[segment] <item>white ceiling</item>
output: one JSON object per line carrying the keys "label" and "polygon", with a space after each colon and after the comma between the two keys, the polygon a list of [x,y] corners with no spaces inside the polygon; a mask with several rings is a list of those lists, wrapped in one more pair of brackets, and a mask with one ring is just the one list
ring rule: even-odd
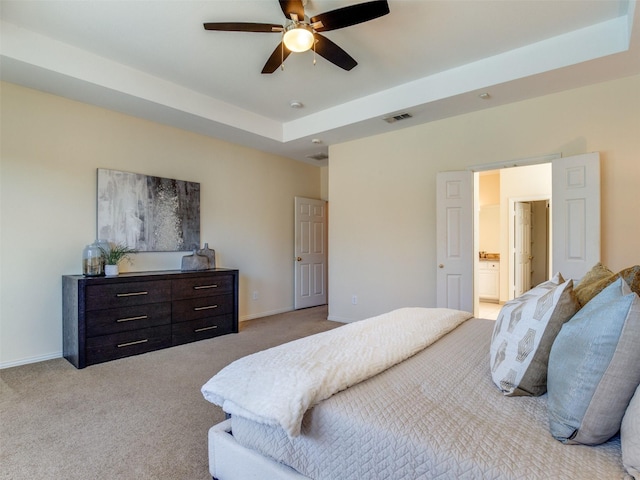
{"label": "white ceiling", "polygon": [[[632,0],[389,0],[390,14],[363,24],[324,33],[360,63],[350,73],[342,70],[318,56],[314,67],[312,52],[291,55],[273,75],[260,75],[261,68],[280,40],[278,33],[205,32],[203,22],[237,21],[282,24],[285,19],[276,0],[100,0],[1,0],[0,72],[4,80],[319,165],[327,162],[307,159],[307,155],[323,152],[332,144],[593,83],[640,73],[640,11]],[[308,0],[306,14],[313,15],[360,2],[356,0]],[[381,118],[400,112],[410,112],[414,118],[390,125]],[[303,102],[303,109],[291,109],[291,101]],[[491,94],[487,101],[477,96],[484,92]]]}

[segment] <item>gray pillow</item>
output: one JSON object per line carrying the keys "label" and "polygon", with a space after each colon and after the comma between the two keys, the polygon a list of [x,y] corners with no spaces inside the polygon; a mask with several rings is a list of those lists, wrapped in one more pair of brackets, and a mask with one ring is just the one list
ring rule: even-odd
{"label": "gray pillow", "polygon": [[579,307],[573,288],[572,279],[565,282],[560,274],[556,274],[555,278],[530,290],[521,296],[506,303],[502,308],[496,322],[490,348],[491,370],[493,381],[506,396],[527,395],[535,396],[545,394],[549,353],[555,338],[563,324],[573,316]]}
{"label": "gray pillow", "polygon": [[637,294],[631,292],[626,282],[619,278],[590,301],[569,321],[563,326],[552,347],[549,359],[548,382],[548,404],[550,429],[553,436],[564,443],[594,445],[605,442],[619,431],[626,408],[640,382],[640,308],[640,299]]}
{"label": "gray pillow", "polygon": [[622,455],[623,463],[628,473],[633,476],[636,480],[640,480],[640,387],[638,387],[624,415],[621,427],[621,433]]}

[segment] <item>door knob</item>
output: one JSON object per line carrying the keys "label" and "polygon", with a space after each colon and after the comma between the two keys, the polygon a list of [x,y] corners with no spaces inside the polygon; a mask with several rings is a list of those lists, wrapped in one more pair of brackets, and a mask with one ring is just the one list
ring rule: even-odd
{"label": "door knob", "polygon": [[439,264],[438,267],[439,268],[441,269],[445,267],[444,266],[443,264]]}
{"label": "door knob", "polygon": [[302,261],[302,257],[299,257],[299,256],[295,259],[299,262]]}

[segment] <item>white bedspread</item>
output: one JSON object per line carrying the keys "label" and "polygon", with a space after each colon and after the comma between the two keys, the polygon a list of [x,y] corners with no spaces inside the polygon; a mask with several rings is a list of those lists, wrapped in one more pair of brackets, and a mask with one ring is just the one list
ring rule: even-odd
{"label": "white bedspread", "polygon": [[[623,470],[619,435],[599,446],[566,445],[554,439],[549,433],[547,397],[506,397],[493,383],[490,370],[489,349],[495,321],[472,318],[412,357],[315,405],[304,416],[300,435],[292,439],[279,427],[255,423],[238,416],[232,418],[232,439],[247,450],[293,468],[307,479],[322,480],[633,480]],[[216,455],[234,456],[235,450],[221,450]],[[235,463],[244,461],[244,457],[234,457]]]}
{"label": "white bedspread", "polygon": [[309,408],[334,394],[381,372],[417,353],[471,317],[470,313],[450,309],[404,308],[375,317],[345,325],[339,328],[304,338],[239,359],[223,369],[202,387],[202,393],[207,400],[222,407],[225,412],[268,425],[280,425],[290,437],[299,436],[303,415]]}

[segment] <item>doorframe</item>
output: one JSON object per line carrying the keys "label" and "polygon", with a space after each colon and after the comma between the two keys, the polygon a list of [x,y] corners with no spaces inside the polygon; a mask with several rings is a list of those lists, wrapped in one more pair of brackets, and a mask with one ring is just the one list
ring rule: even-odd
{"label": "doorframe", "polygon": [[[294,281],[293,304],[294,310],[328,304],[328,201],[300,196],[294,196]],[[304,217],[318,217],[310,210],[307,215],[299,210],[304,202],[315,207],[322,207],[322,225],[321,232],[322,238],[321,245],[314,244],[321,251],[304,251],[300,248],[302,244],[303,232],[300,221]],[[318,233],[315,229],[320,223],[310,222],[306,237],[308,241],[312,243]],[[302,288],[303,282],[309,288],[308,295],[304,297]],[[318,272],[322,280],[318,283]],[[302,271],[303,266],[307,268],[307,272]],[[320,291],[313,288],[320,286]]]}
{"label": "doorframe", "polygon": [[[548,194],[530,195],[519,197],[508,197],[508,237],[509,253],[507,261],[509,262],[508,269],[508,290],[507,301],[515,298],[515,248],[514,244],[515,236],[515,204],[519,202],[546,201],[550,202],[551,198]],[[549,208],[549,220],[547,236],[547,241],[550,246],[552,243],[551,217],[552,212]],[[551,257],[549,254],[547,262],[550,262]],[[550,265],[548,265],[548,271],[550,271]]]}
{"label": "doorframe", "polygon": [[498,162],[487,164],[467,166],[467,170],[477,173],[494,170],[500,170],[505,168],[509,168],[535,165],[547,163],[551,163],[555,159],[562,158],[562,153],[552,153],[539,156]]}
{"label": "doorframe", "polygon": [[[562,158],[562,153],[550,153],[538,156],[497,162],[485,164],[468,166],[466,170],[473,172],[473,197],[474,201],[473,216],[473,242],[474,248],[473,255],[474,259],[473,264],[473,307],[475,316],[479,315],[479,295],[477,294],[479,282],[478,276],[479,260],[478,256],[479,248],[479,176],[480,172],[505,169],[506,168],[529,166],[550,163],[556,159]],[[509,290],[513,293],[513,268],[509,268],[510,275],[509,284]],[[512,222],[513,210],[509,216],[510,221]],[[513,230],[513,224],[509,228],[511,233]],[[549,255],[549,262],[551,262],[552,255]],[[550,219],[549,228],[551,228],[551,217]],[[551,236],[549,238],[551,246]],[[512,262],[508,262],[510,267]]]}
{"label": "doorframe", "polygon": [[[549,156],[540,158],[536,161],[530,160],[529,164],[551,162],[552,170],[551,209],[556,203],[560,208],[553,211],[552,229],[555,233],[553,237],[551,261],[554,270],[567,272],[566,277],[578,281],[600,258],[601,235],[600,226],[601,200],[600,156],[599,151],[564,157],[558,154],[556,162]],[[466,254],[472,258],[469,262],[471,279],[458,278],[457,283],[462,284],[470,291],[468,298],[455,292],[460,298],[459,304],[471,304],[474,314],[478,314],[478,303],[475,295],[477,279],[476,275],[478,256],[474,250],[479,238],[478,230],[473,228],[475,220],[479,215],[478,201],[479,194],[475,181],[481,171],[490,169],[486,166],[473,166],[466,169],[467,175],[459,175],[459,179],[472,177],[473,181],[467,180],[472,196],[468,213],[458,212],[458,216],[470,215],[469,230],[458,234],[460,238],[472,239]],[[446,245],[440,241],[443,234],[440,230],[442,226],[438,219],[443,213],[440,208],[441,201],[437,201],[436,215],[437,261],[445,253]],[[441,300],[449,297],[449,293],[441,294],[441,280],[439,271],[446,266],[440,262],[437,269],[436,282],[439,289],[436,296],[437,306],[447,306]],[[441,179],[444,172],[438,172],[436,194],[437,200],[444,199]],[[456,251],[461,250],[461,244],[456,246]],[[515,163],[509,166],[521,166]],[[466,171],[457,171],[462,174]]]}

